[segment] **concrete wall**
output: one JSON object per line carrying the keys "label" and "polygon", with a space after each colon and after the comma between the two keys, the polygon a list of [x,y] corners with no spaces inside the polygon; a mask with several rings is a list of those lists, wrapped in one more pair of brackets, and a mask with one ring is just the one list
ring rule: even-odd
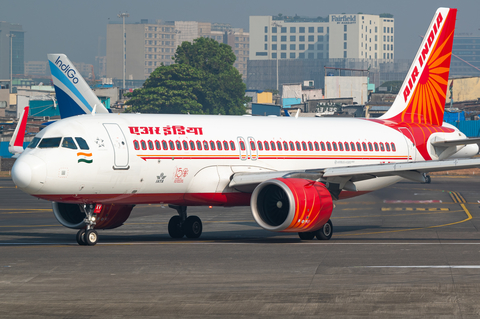
{"label": "concrete wall", "polygon": [[453,85],[452,89],[453,93],[453,101],[456,102],[472,100],[477,100],[480,96],[480,77],[470,77],[468,78],[464,78],[452,79],[448,81],[447,97],[446,102],[448,105],[450,102],[450,91],[449,89],[452,81],[453,81]]}
{"label": "concrete wall", "polygon": [[336,98],[353,97],[353,101],[359,104],[366,104],[368,97],[368,78],[366,77],[348,76],[344,77],[338,76],[325,76],[325,98]]}

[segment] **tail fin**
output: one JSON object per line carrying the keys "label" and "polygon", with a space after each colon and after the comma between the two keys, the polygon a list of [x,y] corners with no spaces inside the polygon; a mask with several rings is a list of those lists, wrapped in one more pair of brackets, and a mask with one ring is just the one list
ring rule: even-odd
{"label": "tail fin", "polygon": [[96,104],[96,113],[110,113],[103,105],[68,58],[63,54],[48,54],[48,58],[59,108],[60,114],[62,118],[83,114],[90,114]]}
{"label": "tail fin", "polygon": [[23,146],[26,128],[27,121],[28,117],[29,107],[27,106],[23,110],[13,134],[8,148],[9,152],[13,154],[18,154],[23,152],[24,150]]}
{"label": "tail fin", "polygon": [[405,80],[392,106],[387,113],[385,113],[380,119],[388,119],[396,122],[421,123],[431,125],[442,125],[450,65],[457,10],[458,9],[443,8],[439,8],[436,12],[412,64]]}

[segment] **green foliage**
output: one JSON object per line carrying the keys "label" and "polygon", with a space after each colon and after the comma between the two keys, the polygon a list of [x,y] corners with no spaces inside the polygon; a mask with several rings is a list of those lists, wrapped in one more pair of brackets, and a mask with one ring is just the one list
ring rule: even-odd
{"label": "green foliage", "polygon": [[176,64],[158,67],[149,77],[142,88],[127,94],[130,99],[126,104],[130,105],[126,112],[158,113],[223,114],[244,114],[247,100],[245,96],[245,86],[237,69],[233,67],[236,58],[230,46],[208,38],[199,38],[194,40],[193,44],[189,42],[184,42],[178,47],[174,57]]}
{"label": "green foliage", "polygon": [[379,17],[384,18],[392,18],[394,17],[393,14],[387,13],[383,13],[379,15]]}

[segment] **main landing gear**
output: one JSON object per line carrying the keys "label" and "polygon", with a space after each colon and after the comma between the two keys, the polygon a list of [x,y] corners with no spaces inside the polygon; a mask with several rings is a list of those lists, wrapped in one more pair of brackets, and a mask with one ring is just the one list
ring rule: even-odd
{"label": "main landing gear", "polygon": [[318,230],[314,232],[299,232],[298,234],[301,240],[312,240],[316,237],[319,240],[330,240],[332,236],[333,232],[333,226],[331,220],[328,220],[328,221],[323,227]]}
{"label": "main landing gear", "polygon": [[96,218],[94,213],[95,205],[91,204],[83,204],[85,205],[80,205],[80,209],[84,211],[86,216],[84,220],[86,225],[86,229],[80,229],[77,233],[76,238],[78,245],[85,245],[92,246],[96,244],[98,240],[98,233],[93,229],[96,224]]}
{"label": "main landing gear", "polygon": [[169,207],[176,210],[179,216],[173,216],[170,220],[168,225],[168,229],[169,235],[173,238],[177,239],[182,238],[185,236],[188,238],[199,238],[201,235],[203,227],[200,218],[196,216],[191,216],[187,217],[187,206],[168,205]]}

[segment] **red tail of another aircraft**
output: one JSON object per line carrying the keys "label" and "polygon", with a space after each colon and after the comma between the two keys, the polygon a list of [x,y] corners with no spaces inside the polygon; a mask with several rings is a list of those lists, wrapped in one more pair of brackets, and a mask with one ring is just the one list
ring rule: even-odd
{"label": "red tail of another aircraft", "polygon": [[436,12],[399,93],[389,111],[380,118],[393,121],[399,123],[410,123],[440,126],[443,124],[443,118],[450,65],[456,18],[457,9],[443,8],[439,8]]}

